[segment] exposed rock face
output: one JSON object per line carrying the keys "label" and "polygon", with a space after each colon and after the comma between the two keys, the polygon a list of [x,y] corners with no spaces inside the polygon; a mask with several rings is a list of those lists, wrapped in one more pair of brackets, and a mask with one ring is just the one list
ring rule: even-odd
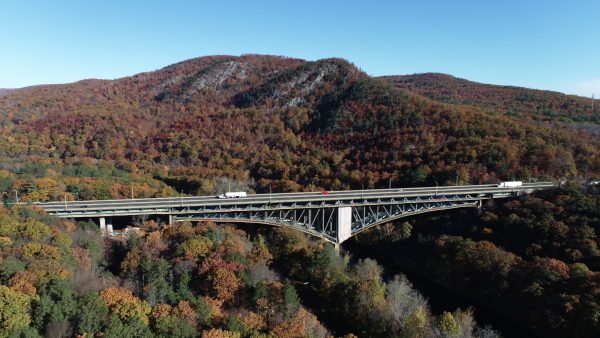
{"label": "exposed rock face", "polygon": [[217,66],[210,69],[205,73],[199,75],[193,82],[190,87],[198,89],[210,88],[215,90],[222,86],[225,81],[232,79],[235,81],[244,80],[248,78],[247,71],[247,64],[235,61],[229,61],[220,64]]}
{"label": "exposed rock face", "polygon": [[206,99],[226,105],[232,97],[268,80],[277,74],[288,69],[305,63],[303,60],[269,56],[249,56],[235,57],[225,56],[200,58],[173,65],[159,71],[163,76],[159,85],[151,89],[159,100],[174,100],[182,102],[196,101]]}
{"label": "exposed rock face", "polygon": [[[336,73],[340,66],[335,64],[325,63],[312,69],[308,69],[302,72],[298,75],[287,82],[282,84],[273,94],[273,98],[278,99],[279,104],[286,107],[299,106],[307,102],[302,96],[309,94],[314,90],[322,86],[325,77]],[[299,96],[289,97],[295,94]]]}
{"label": "exposed rock face", "polygon": [[259,86],[237,95],[234,102],[237,106],[245,107],[253,105],[267,105],[271,107],[308,107],[319,103],[324,96],[330,95],[335,91],[346,89],[353,82],[367,76],[346,61],[338,59],[326,59],[313,62],[307,62],[294,68],[278,73]]}

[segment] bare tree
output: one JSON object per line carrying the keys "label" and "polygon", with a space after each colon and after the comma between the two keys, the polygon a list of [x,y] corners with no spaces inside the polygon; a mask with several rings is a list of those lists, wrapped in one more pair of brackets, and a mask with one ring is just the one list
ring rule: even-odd
{"label": "bare tree", "polygon": [[217,179],[213,189],[213,194],[217,195],[232,191],[247,191],[251,188],[254,188],[256,185],[256,181],[252,178],[246,181],[241,181],[233,179],[226,177],[221,177]]}
{"label": "bare tree", "polygon": [[73,336],[73,328],[69,322],[65,320],[61,320],[59,321],[52,321],[47,325],[46,332],[46,337],[57,338],[65,338]]}

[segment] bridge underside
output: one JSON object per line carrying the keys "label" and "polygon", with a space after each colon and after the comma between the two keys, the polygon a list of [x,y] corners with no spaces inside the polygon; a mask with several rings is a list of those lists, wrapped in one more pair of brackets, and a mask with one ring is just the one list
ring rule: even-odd
{"label": "bridge underside", "polygon": [[465,200],[427,200],[399,203],[395,201],[348,205],[313,205],[273,206],[269,209],[256,210],[235,208],[214,210],[203,212],[196,211],[192,213],[180,212],[173,215],[172,221],[209,221],[235,223],[252,223],[286,227],[298,230],[336,244],[340,244],[349,238],[372,227],[405,217],[430,212],[469,207],[477,207],[481,205],[481,199],[469,199]]}

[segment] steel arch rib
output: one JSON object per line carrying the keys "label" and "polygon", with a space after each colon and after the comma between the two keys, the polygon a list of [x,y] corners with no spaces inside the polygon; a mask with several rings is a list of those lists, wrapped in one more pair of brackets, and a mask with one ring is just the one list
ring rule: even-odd
{"label": "steel arch rib", "polygon": [[378,225],[390,222],[399,219],[425,213],[432,212],[454,209],[472,207],[477,207],[477,203],[475,202],[473,203],[469,203],[439,207],[427,208],[422,208],[415,211],[407,211],[389,218],[380,219],[377,221],[356,229],[357,230],[352,230],[352,237],[364,231],[374,227]]}
{"label": "steel arch rib", "polygon": [[204,221],[209,221],[225,223],[238,223],[257,224],[261,224],[279,227],[284,227],[300,231],[305,233],[325,240],[332,243],[337,243],[335,236],[328,236],[324,233],[308,229],[299,225],[296,225],[279,222],[256,219],[253,220],[249,219],[225,218],[203,218],[193,217],[191,218],[176,218],[175,221],[191,221],[195,222]]}

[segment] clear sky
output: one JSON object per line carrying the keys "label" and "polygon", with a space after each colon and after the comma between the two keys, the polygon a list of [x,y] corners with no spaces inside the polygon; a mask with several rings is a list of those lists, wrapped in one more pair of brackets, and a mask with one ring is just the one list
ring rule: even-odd
{"label": "clear sky", "polygon": [[93,0],[76,1],[56,0],[1,0],[0,8],[0,88],[12,88],[38,84],[71,82],[87,78],[111,79],[157,69],[179,61],[204,55],[223,54],[237,55],[249,53],[282,55],[313,60],[328,57],[343,57],[371,75],[408,74],[426,72],[441,72],[480,82],[548,89],[588,96],[600,96],[600,1],[508,0],[502,1],[472,0],[353,1],[302,0],[244,1],[215,0],[211,1]]}

